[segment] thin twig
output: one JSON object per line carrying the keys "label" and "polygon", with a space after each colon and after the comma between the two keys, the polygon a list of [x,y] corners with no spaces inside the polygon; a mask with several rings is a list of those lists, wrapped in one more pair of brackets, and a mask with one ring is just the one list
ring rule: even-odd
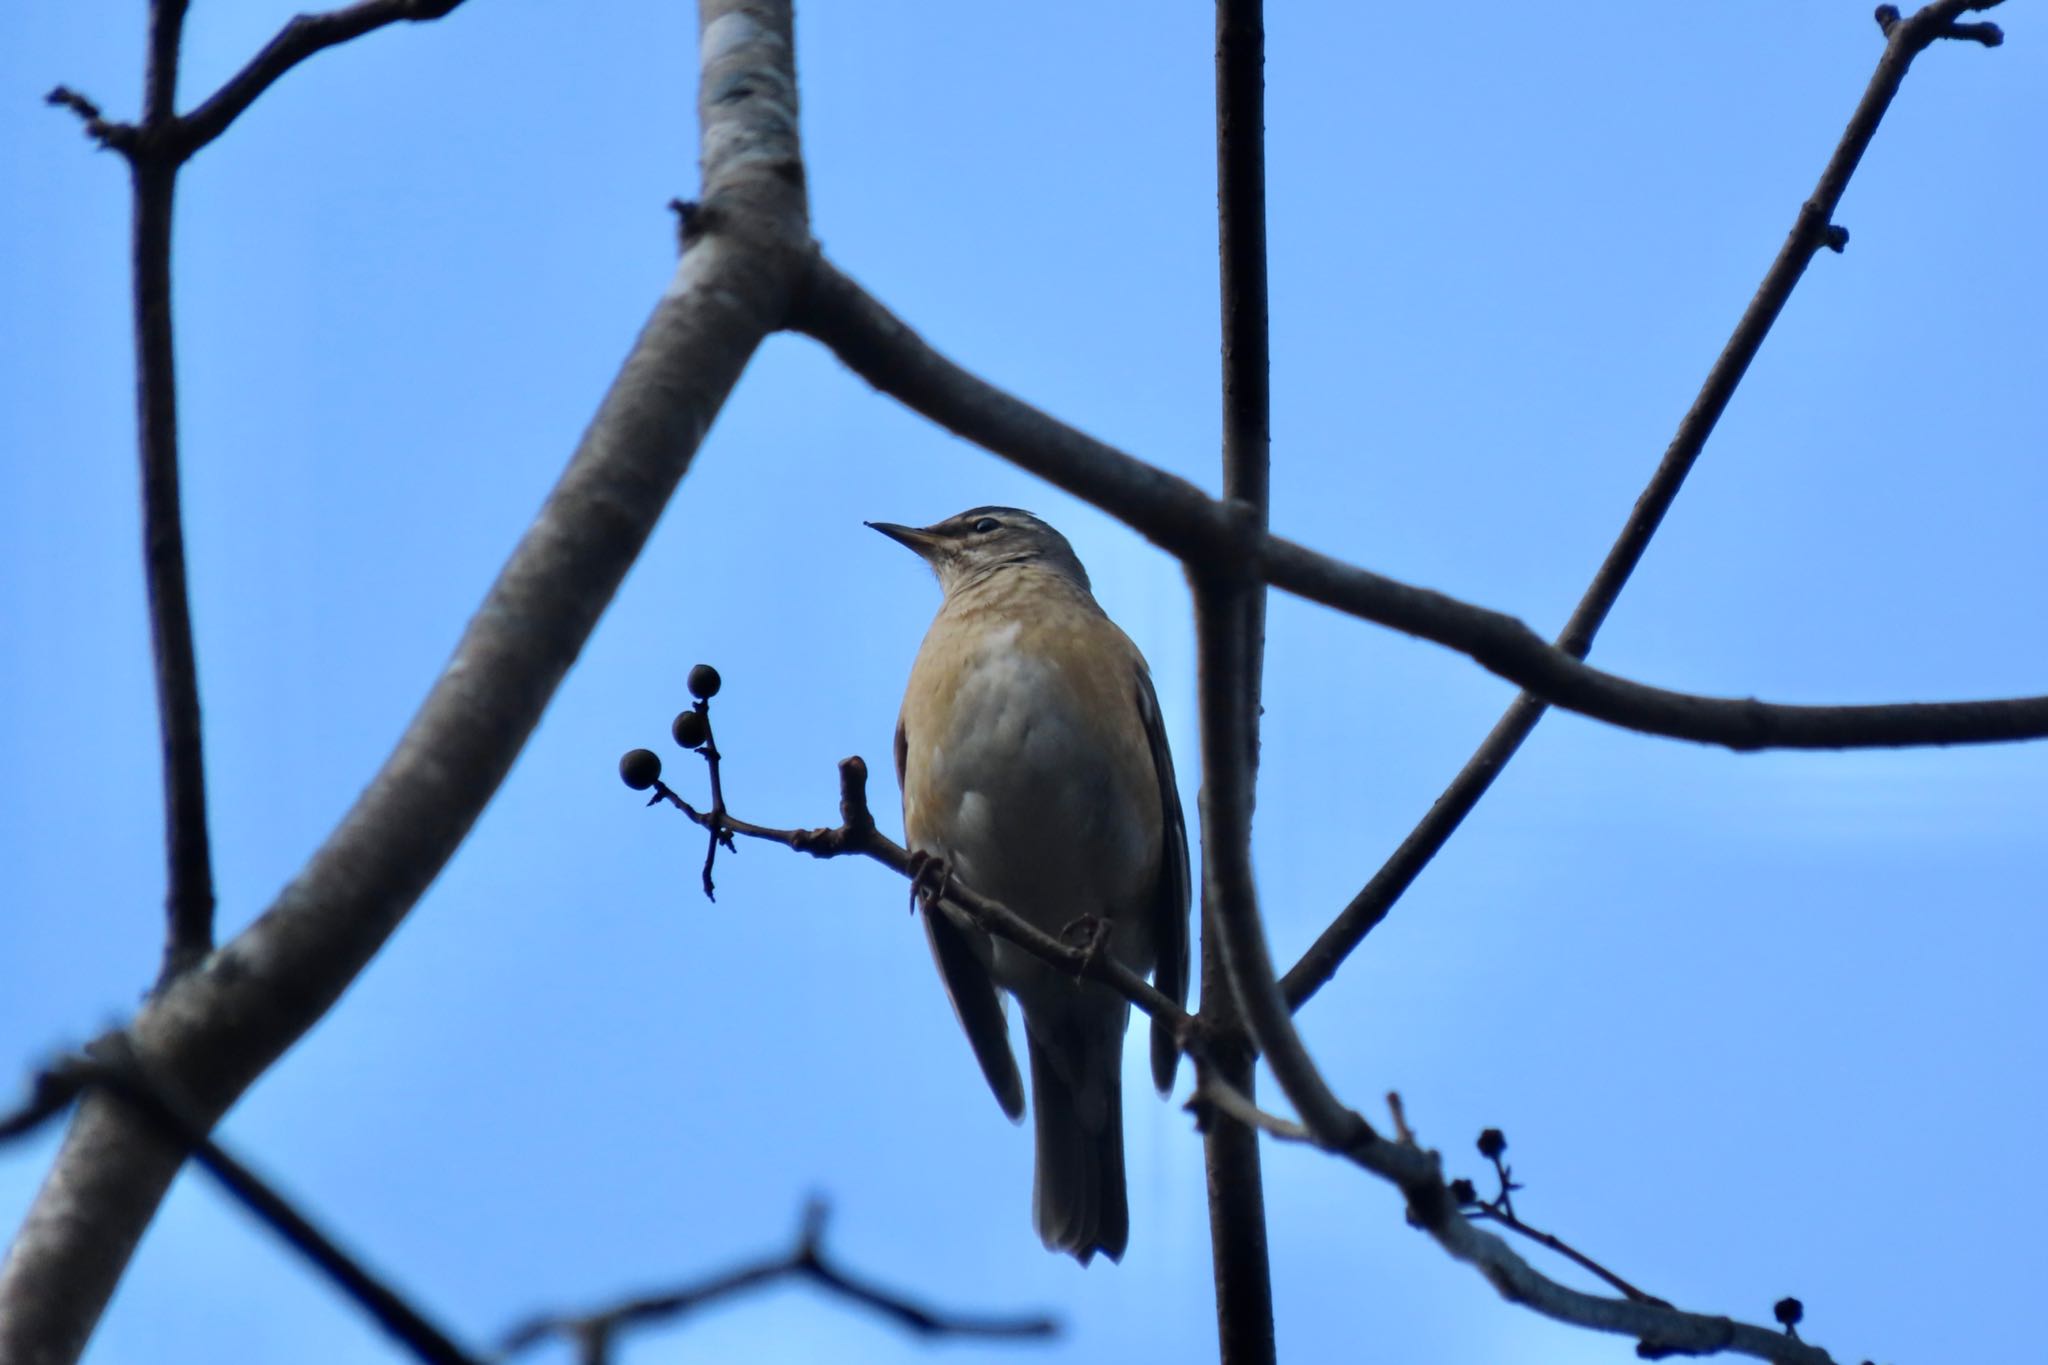
{"label": "thin twig", "polygon": [[[1899,34],[1879,11],[1879,20],[1890,42],[1808,200],[1801,206],[1781,248],[1710,371],[1619,534],[1555,642],[1558,650],[1583,659],[1644,553],[1748,369],[1819,247],[1835,242],[1827,234],[1840,201],[1915,55],[1928,44],[1918,36],[1936,22],[1930,18],[1922,30]],[[1281,985],[1292,1009],[1305,1005],[1387,913],[1458,828],[1548,710],[1548,702],[1526,690],[1513,701],[1470,758],[1395,851],[1285,975]]]}
{"label": "thin twig", "polygon": [[1643,1291],[1606,1267],[1552,1234],[1541,1231],[1525,1223],[1509,1209],[1492,1203],[1482,1203],[1473,1208],[1470,1216],[1495,1222],[1563,1256],[1602,1280],[1632,1301],[1669,1308],[1673,1306],[1668,1301]]}
{"label": "thin twig", "polygon": [[822,1243],[828,1208],[816,1199],[807,1206],[795,1245],[789,1251],[760,1259],[676,1289],[629,1298],[603,1309],[585,1313],[540,1315],[507,1332],[500,1347],[500,1359],[515,1356],[554,1337],[577,1343],[588,1365],[607,1360],[611,1343],[626,1330],[666,1322],[701,1307],[780,1280],[801,1279],[875,1312],[917,1335],[926,1338],[1047,1339],[1059,1334],[1059,1323],[1048,1315],[1006,1316],[945,1313],[852,1274],[825,1253]]}

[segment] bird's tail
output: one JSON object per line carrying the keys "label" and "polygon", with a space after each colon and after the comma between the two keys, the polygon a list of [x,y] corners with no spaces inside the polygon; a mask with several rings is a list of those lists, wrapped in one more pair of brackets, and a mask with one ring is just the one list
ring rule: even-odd
{"label": "bird's tail", "polygon": [[1047,1042],[1027,1027],[1036,1151],[1033,1206],[1035,1227],[1048,1249],[1068,1252],[1085,1266],[1098,1250],[1112,1261],[1120,1260],[1129,1239],[1121,1106],[1120,1033],[1113,1046],[1068,1046],[1065,1039]]}

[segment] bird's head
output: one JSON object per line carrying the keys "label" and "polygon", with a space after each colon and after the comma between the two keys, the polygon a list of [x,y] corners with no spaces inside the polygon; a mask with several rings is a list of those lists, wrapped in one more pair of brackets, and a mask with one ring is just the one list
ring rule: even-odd
{"label": "bird's head", "polygon": [[1030,512],[1008,507],[986,506],[971,509],[921,529],[886,522],[867,522],[869,526],[914,551],[932,567],[947,594],[1011,566],[1032,565],[1060,574],[1087,591],[1090,580],[1064,535]]}

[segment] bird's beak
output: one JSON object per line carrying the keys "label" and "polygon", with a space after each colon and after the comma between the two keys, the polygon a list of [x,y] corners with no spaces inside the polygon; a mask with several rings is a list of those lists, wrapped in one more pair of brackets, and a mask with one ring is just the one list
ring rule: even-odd
{"label": "bird's beak", "polygon": [[864,524],[910,549],[928,560],[932,551],[942,538],[930,531],[892,523],[868,521]]}

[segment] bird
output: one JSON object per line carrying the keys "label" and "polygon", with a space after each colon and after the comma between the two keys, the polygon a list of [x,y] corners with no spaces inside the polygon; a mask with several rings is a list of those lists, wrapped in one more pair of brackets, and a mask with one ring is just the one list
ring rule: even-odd
{"label": "bird", "polygon": [[[912,666],[893,743],[907,842],[913,855],[1056,937],[1077,923],[1097,930],[1107,951],[1181,1005],[1189,987],[1189,859],[1184,820],[1157,696],[1145,658],[1095,601],[1087,574],[1066,537],[1037,516],[1016,508],[983,505],[919,529],[882,521],[865,523],[919,555],[936,574],[944,597]],[[962,912],[930,895],[922,917],[933,960],[983,1074],[1005,1114],[1021,1121],[1025,1100],[999,988],[1017,998],[1023,1022],[1034,1118],[1033,1221],[1045,1246],[1087,1265],[1097,1252],[1120,1262],[1129,1232],[1123,1146],[1121,1059],[1130,1003],[1101,983],[1084,980],[976,927]],[[1170,1025],[1152,1021],[1151,1072],[1161,1095],[1171,1092],[1180,1052]]]}

